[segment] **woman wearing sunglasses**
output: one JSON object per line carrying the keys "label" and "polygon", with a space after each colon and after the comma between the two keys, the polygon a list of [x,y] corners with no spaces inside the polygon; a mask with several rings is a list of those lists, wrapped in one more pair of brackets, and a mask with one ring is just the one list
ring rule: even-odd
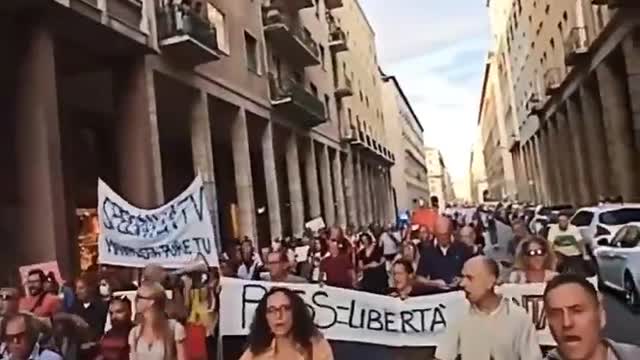
{"label": "woman wearing sunglasses", "polygon": [[529,236],[519,244],[516,254],[516,258],[514,266],[515,270],[511,272],[509,279],[510,283],[524,284],[529,283],[538,283],[547,282],[557,275],[554,269],[556,268],[556,258],[554,252],[551,250],[549,242],[543,238],[538,236]]}
{"label": "woman wearing sunglasses", "polygon": [[130,360],[186,360],[185,340],[186,336],[185,329],[181,324],[167,316],[166,311],[167,299],[164,288],[158,283],[145,281],[137,291],[136,298],[136,310],[140,319],[139,323],[131,332],[129,336],[129,343],[131,351]]}

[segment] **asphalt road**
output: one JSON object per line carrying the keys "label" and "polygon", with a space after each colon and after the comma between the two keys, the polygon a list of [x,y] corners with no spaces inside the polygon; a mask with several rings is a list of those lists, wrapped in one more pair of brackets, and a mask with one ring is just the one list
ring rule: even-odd
{"label": "asphalt road", "polygon": [[621,297],[609,291],[605,291],[604,294],[605,307],[607,315],[607,324],[605,328],[605,335],[615,341],[635,344],[640,346],[640,314],[633,314],[625,304]]}

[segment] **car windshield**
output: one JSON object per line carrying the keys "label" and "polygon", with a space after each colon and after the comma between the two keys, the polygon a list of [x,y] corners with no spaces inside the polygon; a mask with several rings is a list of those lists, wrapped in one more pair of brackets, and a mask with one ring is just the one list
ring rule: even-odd
{"label": "car windshield", "polygon": [[626,208],[605,212],[599,215],[599,222],[605,225],[620,225],[627,224],[633,222],[640,222],[640,208],[637,209],[633,208]]}
{"label": "car windshield", "polygon": [[561,212],[564,210],[568,210],[572,209],[572,206],[568,205],[560,205],[558,206],[544,207],[540,209],[539,214],[540,215],[544,216],[548,216],[553,213],[556,213]]}

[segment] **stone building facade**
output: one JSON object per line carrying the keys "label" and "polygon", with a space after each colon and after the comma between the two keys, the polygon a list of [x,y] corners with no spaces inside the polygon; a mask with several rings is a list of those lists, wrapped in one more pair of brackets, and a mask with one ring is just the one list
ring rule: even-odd
{"label": "stone building facade", "polygon": [[[0,35],[4,48],[0,69],[1,149],[0,231],[7,242],[0,259],[8,271],[24,264],[57,260],[64,274],[72,274],[78,269],[78,210],[97,208],[96,180],[100,177],[134,205],[151,209],[180,193],[198,173],[203,177],[219,243],[223,248],[233,239],[248,236],[261,248],[277,237],[301,235],[306,221],[322,216],[328,224],[357,225],[386,220],[392,215],[389,169],[394,161],[380,127],[382,110],[364,106],[359,94],[371,104],[381,104],[376,55],[365,58],[359,54],[375,54],[373,31],[349,30],[351,24],[367,22],[355,0],[219,0],[197,1],[187,6],[178,1],[124,0],[85,0],[51,1],[11,0],[0,3]],[[367,73],[350,85],[336,74],[344,67]],[[350,125],[360,124],[363,136],[352,137]],[[351,57],[369,60],[367,64],[351,64]],[[348,121],[346,108],[352,108],[353,124]]]}
{"label": "stone building facade", "polygon": [[637,89],[640,58],[640,13],[634,1],[578,0],[563,2],[517,2],[493,0],[489,4],[492,16],[494,32],[498,45],[498,65],[504,72],[517,126],[517,141],[511,146],[518,182],[519,193],[522,199],[548,203],[570,203],[578,206],[596,203],[600,196],[621,196],[628,201],[640,201],[640,187],[637,180],[640,135],[637,131],[639,95]]}

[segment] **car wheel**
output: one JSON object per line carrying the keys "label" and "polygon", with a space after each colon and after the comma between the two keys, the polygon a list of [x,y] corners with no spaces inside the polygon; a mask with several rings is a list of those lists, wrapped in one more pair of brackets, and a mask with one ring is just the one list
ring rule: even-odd
{"label": "car wheel", "polygon": [[637,288],[636,288],[634,280],[632,276],[628,273],[626,273],[624,281],[625,295],[625,299],[627,303],[633,311],[640,311],[640,295]]}

